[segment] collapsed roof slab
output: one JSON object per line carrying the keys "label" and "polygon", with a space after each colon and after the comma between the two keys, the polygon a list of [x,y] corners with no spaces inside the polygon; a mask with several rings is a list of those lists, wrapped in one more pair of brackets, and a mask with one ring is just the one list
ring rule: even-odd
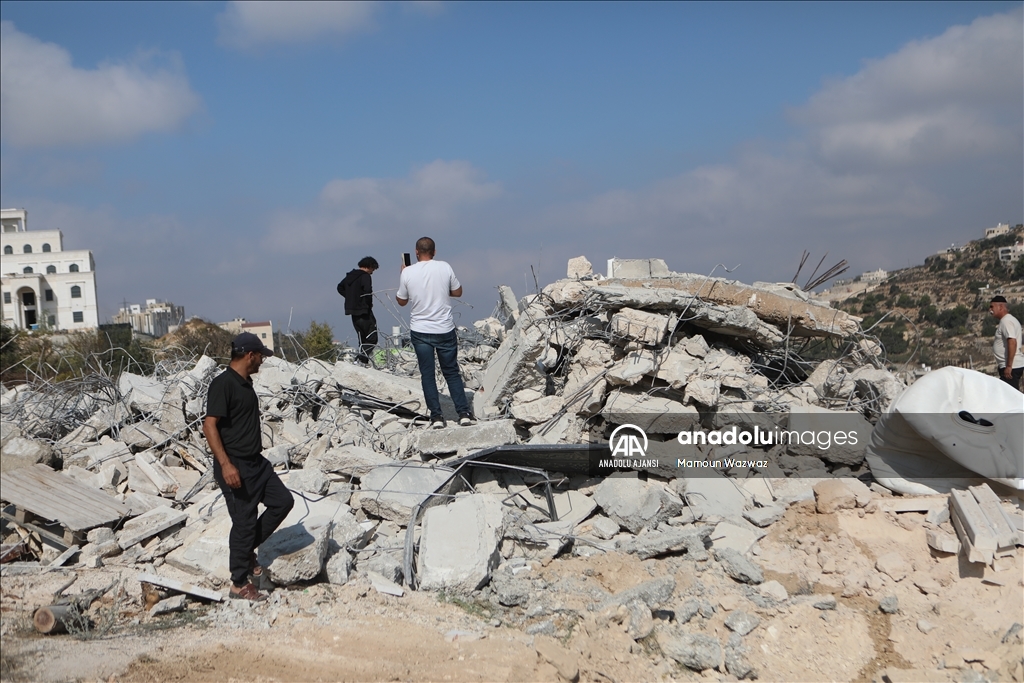
{"label": "collapsed roof slab", "polygon": [[624,299],[621,295],[616,303],[647,309],[656,308],[676,309],[684,308],[695,298],[712,304],[746,307],[755,313],[759,319],[783,330],[792,329],[793,334],[799,336],[831,336],[846,337],[859,331],[859,321],[843,311],[735,281],[695,274],[677,273],[671,277],[655,279],[616,279],[604,281],[597,291],[607,289],[630,290]]}

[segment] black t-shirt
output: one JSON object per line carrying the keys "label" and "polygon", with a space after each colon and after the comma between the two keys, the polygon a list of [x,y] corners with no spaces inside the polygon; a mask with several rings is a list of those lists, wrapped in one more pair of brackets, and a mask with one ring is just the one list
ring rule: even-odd
{"label": "black t-shirt", "polygon": [[259,456],[262,451],[262,438],[259,414],[259,403],[251,381],[245,380],[235,371],[229,367],[211,382],[208,393],[206,416],[222,418],[216,423],[226,453],[233,458],[251,458]]}

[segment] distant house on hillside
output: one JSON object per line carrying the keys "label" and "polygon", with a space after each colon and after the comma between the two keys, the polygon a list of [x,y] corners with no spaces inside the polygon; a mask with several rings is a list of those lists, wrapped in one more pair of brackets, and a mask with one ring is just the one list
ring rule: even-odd
{"label": "distant house on hillside", "polygon": [[1009,233],[1010,228],[1009,224],[998,223],[994,228],[987,228],[985,231],[985,239],[987,239]]}
{"label": "distant house on hillside", "polygon": [[881,282],[888,277],[888,272],[882,269],[879,269],[863,273],[860,277],[860,281],[866,283],[876,283]]}
{"label": "distant house on hillside", "polygon": [[1024,256],[1024,242],[1020,242],[1007,247],[1003,247],[998,250],[1000,261],[1006,263],[1013,263]]}
{"label": "distant house on hillside", "polygon": [[261,340],[270,350],[274,350],[274,335],[272,321],[248,322],[243,318],[237,318],[228,322],[218,323],[219,327],[235,335],[244,332],[249,332],[257,335]]}

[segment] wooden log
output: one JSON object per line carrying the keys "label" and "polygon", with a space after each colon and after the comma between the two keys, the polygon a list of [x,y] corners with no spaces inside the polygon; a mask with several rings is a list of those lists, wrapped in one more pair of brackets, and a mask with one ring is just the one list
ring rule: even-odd
{"label": "wooden log", "polygon": [[67,624],[78,615],[72,605],[50,605],[37,609],[33,615],[33,625],[38,632],[45,634],[54,634],[67,632]]}

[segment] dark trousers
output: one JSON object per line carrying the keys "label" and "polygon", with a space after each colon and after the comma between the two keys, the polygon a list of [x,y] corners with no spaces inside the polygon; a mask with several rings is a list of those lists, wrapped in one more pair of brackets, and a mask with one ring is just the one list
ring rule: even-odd
{"label": "dark trousers", "polygon": [[363,362],[368,361],[371,353],[378,342],[377,322],[372,311],[365,314],[352,315],[352,321],[358,338],[359,350],[357,355],[357,359]]}
{"label": "dark trousers", "polygon": [[[293,507],[294,502],[291,494],[274,471],[270,462],[260,455],[253,458],[230,458],[239,471],[242,486],[234,490],[225,483],[220,466],[214,460],[214,476],[224,495],[227,508],[232,521],[232,526],[229,537],[229,565],[232,583],[237,587],[244,586],[248,581],[253,553],[279,526]],[[258,503],[263,503],[266,508],[262,515],[258,515]]]}
{"label": "dark trousers", "polygon": [[1009,384],[1019,391],[1020,389],[1022,376],[1024,376],[1024,367],[1020,368],[1016,368],[1011,371],[1011,378],[1007,379],[1003,373],[1006,368],[997,368],[997,376],[1003,381]]}
{"label": "dark trousers", "polygon": [[410,337],[417,357],[424,396],[431,418],[441,417],[442,413],[436,381],[434,360],[435,352],[458,415],[469,414],[470,410],[458,364],[458,339],[456,330],[440,334],[420,333],[412,330]]}

